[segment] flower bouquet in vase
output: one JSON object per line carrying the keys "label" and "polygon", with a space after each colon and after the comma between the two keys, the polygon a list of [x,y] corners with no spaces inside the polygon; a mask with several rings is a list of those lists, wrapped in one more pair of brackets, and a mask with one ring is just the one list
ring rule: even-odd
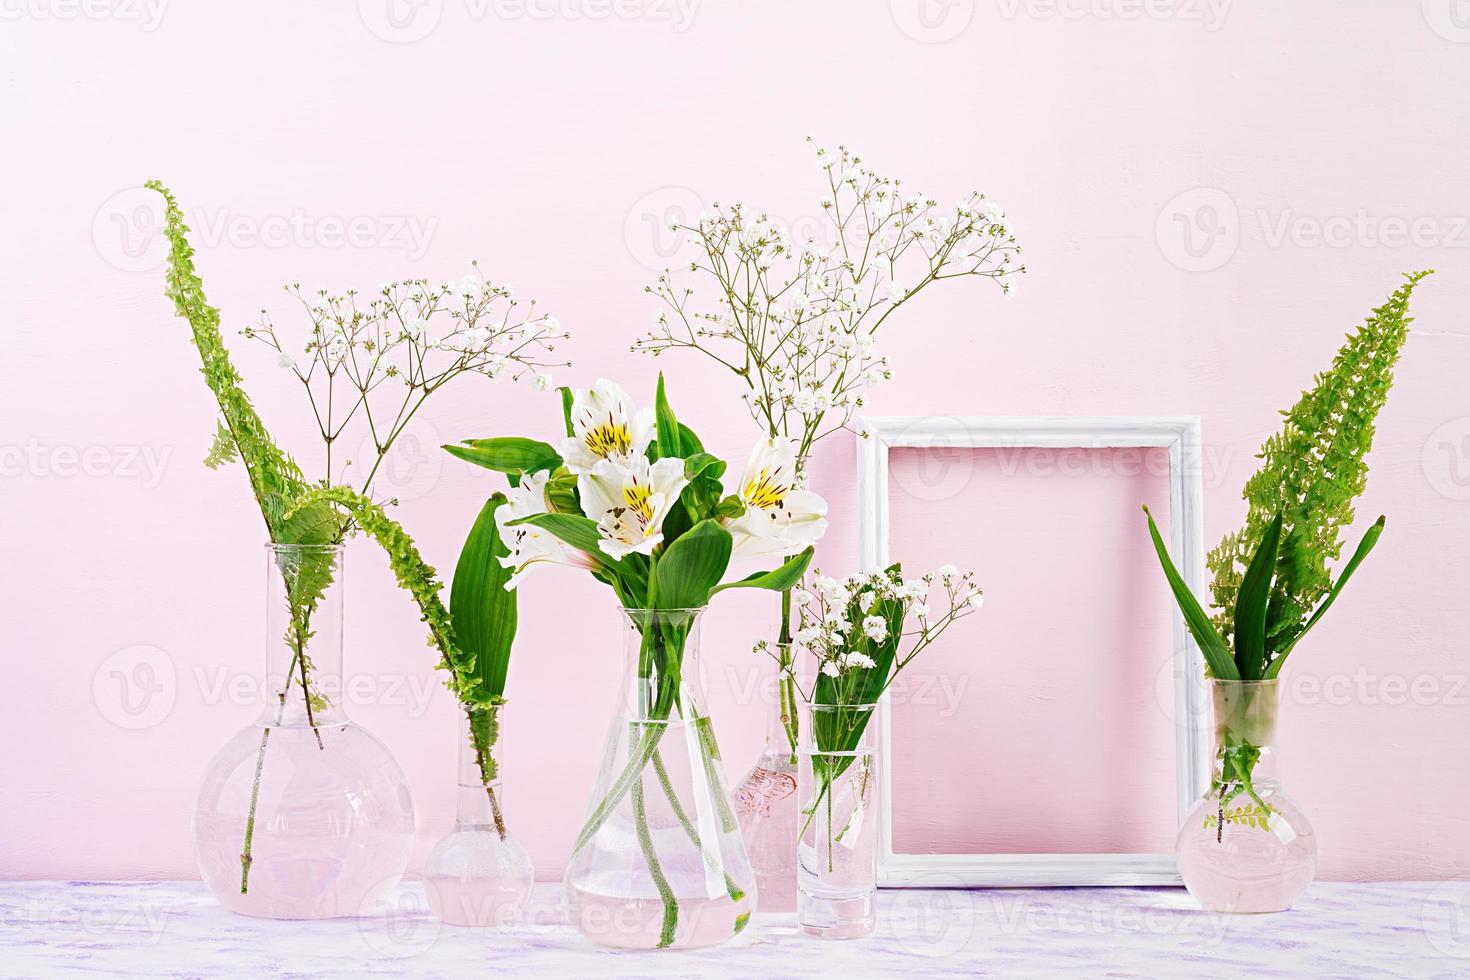
{"label": "flower bouquet in vase", "polygon": [[1147,527],[1185,622],[1202,653],[1212,689],[1215,759],[1208,791],[1184,820],[1175,843],[1181,876],[1192,895],[1210,911],[1249,913],[1287,910],[1314,878],[1318,848],[1310,822],[1284,790],[1278,765],[1275,736],[1281,672],[1293,650],[1331,606],[1380,537],[1386,520],[1381,516],[1370,526],[1334,579],[1328,564],[1341,554],[1340,530],[1354,521],[1353,498],[1364,489],[1376,415],[1385,402],[1394,367],[1407,334],[1409,298],[1422,273],[1415,273],[1347,339],[1330,369],[1285,414],[1284,428],[1262,445],[1262,468],[1246,482],[1244,496],[1250,507],[1244,528],[1226,536],[1209,556],[1215,616],[1208,615],[1175,568],[1151,515]]}
{"label": "flower bouquet in vase", "polygon": [[[714,208],[690,224],[675,223],[672,230],[686,234],[692,255],[685,271],[709,284],[708,302],[668,270],[648,289],[662,304],[655,328],[632,348],[656,357],[674,351],[694,351],[732,371],[742,385],[746,411],[770,440],[791,445],[779,463],[780,483],[794,500],[802,491],[810,457],[820,440],[847,429],[870,389],[892,377],[890,361],[876,349],[879,332],[918,295],[947,280],[988,280],[1012,296],[1025,270],[1009,219],[995,202],[974,191],[949,208],[873,170],[861,154],[841,146],[836,152],[815,148],[822,222],[813,237],[799,241],[764,213],[737,203]],[[756,647],[771,656],[773,684],[765,748],[736,790],[737,811],[761,886],[761,910],[785,912],[796,908],[795,777],[800,724],[791,665],[792,614],[789,590],[781,595],[779,633]],[[827,525],[820,512],[798,501],[798,519],[764,520],[783,512],[767,507],[750,522],[766,555],[790,557],[817,540]]]}
{"label": "flower bouquet in vase", "polygon": [[[897,675],[957,619],[980,606],[982,596],[970,573],[961,574],[950,565],[911,581],[903,580],[898,564],[881,572],[840,581],[819,575],[799,595],[799,623],[794,642],[815,657],[817,673],[804,707],[806,715],[799,744],[798,815],[798,923],[806,933],[824,938],[849,939],[870,935],[876,924],[875,896],[877,881],[877,801],[880,773],[874,721],[882,696]],[[936,613],[928,604],[935,584],[943,592],[945,607]]]}
{"label": "flower bouquet in vase", "polygon": [[799,580],[811,561],[811,547],[770,569],[727,581],[731,561],[753,535],[745,518],[779,502],[779,489],[746,479],[758,492],[724,493],[725,462],[706,451],[693,431],[675,417],[660,377],[653,411],[635,412],[625,392],[606,380],[583,392],[562,391],[565,435],[557,445],[525,438],[474,439],[446,449],[463,459],[506,474],[512,487],[496,518],[511,575],[509,588],[534,568],[556,563],[584,569],[614,591],[627,670],[586,822],[578,834],[564,879],[570,921],[582,934],[603,945],[636,948],[680,948],[720,943],[742,930],[755,906],[756,888],[724,777],[714,730],[705,707],[699,654],[701,614],[714,595],[731,588],[786,589]]}

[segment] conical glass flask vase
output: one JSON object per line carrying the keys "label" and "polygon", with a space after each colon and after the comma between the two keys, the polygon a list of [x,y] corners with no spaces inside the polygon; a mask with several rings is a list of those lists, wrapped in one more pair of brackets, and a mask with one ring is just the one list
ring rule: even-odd
{"label": "conical glass flask vase", "polygon": [[1181,876],[1190,893],[1208,910],[1229,913],[1257,913],[1282,911],[1290,907],[1315,877],[1317,849],[1310,822],[1281,786],[1275,741],[1279,680],[1248,681],[1212,680],[1216,759],[1210,788],[1184,820],[1175,843]]}
{"label": "conical glass flask vase", "polygon": [[760,755],[735,789],[734,798],[739,824],[759,890],[759,912],[793,913],[797,906],[797,837],[798,705],[789,644],[775,647],[775,684],[763,686],[768,695],[766,740]]}
{"label": "conical glass flask vase", "polygon": [[194,820],[196,858],[202,878],[220,903],[241,914],[274,918],[309,919],[359,915],[373,911],[376,901],[395,887],[407,864],[413,831],[413,807],[405,776],[385,746],[345,715],[342,678],[343,546],[267,546],[267,651],[263,709],[257,719],[227,742],[211,761],[199,792]]}
{"label": "conical glass flask vase", "polygon": [[502,765],[504,754],[506,708],[503,704],[464,706],[459,735],[456,817],[454,829],[437,843],[424,866],[424,884],[429,906],[442,921],[455,925],[506,928],[522,924],[535,881],[531,859],[509,832]]}
{"label": "conical glass flask vase", "polygon": [[586,821],[576,841],[564,881],[570,921],[584,936],[601,945],[629,948],[690,948],[721,943],[743,930],[756,903],[756,887],[724,776],[714,732],[705,708],[699,654],[699,609],[655,610],[623,610],[622,628],[627,670]]}

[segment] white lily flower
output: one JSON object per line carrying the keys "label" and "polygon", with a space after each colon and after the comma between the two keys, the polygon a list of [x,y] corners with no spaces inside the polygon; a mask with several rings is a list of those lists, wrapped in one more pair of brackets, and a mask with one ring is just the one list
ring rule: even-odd
{"label": "white lily flower", "polygon": [[598,463],[605,460],[626,467],[641,458],[654,437],[655,427],[653,412],[645,409],[634,414],[630,399],[624,390],[612,381],[600,378],[591,390],[577,391],[574,396],[571,417],[574,435],[563,440],[560,447],[560,453],[569,471],[579,476],[590,473]]}
{"label": "white lily flower", "polygon": [[598,524],[600,549],[613,558],[621,558],[631,553],[649,554],[663,539],[662,525],[669,510],[676,502],[688,482],[684,475],[684,460],[677,458],[664,458],[650,464],[640,453],[626,466],[608,459],[600,460],[589,472],[578,475],[578,487],[584,513]]}
{"label": "white lily flower", "polygon": [[763,439],[752,451],[739,485],[738,493],[747,510],[727,525],[734,538],[734,555],[741,558],[785,557],[797,554],[820,539],[828,526],[826,501],[813,491],[794,488],[796,476],[796,446],[790,439]]}
{"label": "white lily flower", "polygon": [[548,562],[590,569],[595,565],[588,555],[564,542],[549,532],[532,525],[509,526],[513,520],[547,512],[545,493],[550,474],[544,471],[524,476],[518,486],[509,490],[506,503],[496,511],[497,529],[510,554],[499,558],[502,566],[517,569],[505,586],[507,590],[514,589],[521,578],[536,564]]}

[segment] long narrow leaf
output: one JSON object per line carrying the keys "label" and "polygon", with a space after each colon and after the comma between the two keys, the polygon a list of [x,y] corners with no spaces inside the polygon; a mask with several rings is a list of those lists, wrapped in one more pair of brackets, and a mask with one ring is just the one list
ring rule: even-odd
{"label": "long narrow leaf", "polygon": [[517,474],[525,474],[557,469],[562,463],[561,457],[554,448],[544,442],[518,437],[467,440],[461,445],[446,445],[441,448],[458,458],[499,472]]}
{"label": "long narrow leaf", "polygon": [[789,560],[778,568],[767,572],[754,574],[739,580],[718,585],[712,590],[711,595],[732,588],[757,588],[775,591],[784,591],[797,585],[812,561],[814,549],[809,546],[805,551]]}
{"label": "long narrow leaf", "polygon": [[1242,580],[1237,596],[1235,614],[1235,658],[1238,670],[1243,679],[1260,680],[1265,669],[1268,606],[1271,595],[1271,585],[1277,560],[1283,523],[1283,512],[1279,511],[1267,528]]}
{"label": "long narrow leaf", "polygon": [[663,375],[660,373],[657,384],[655,406],[658,457],[663,458],[682,456],[682,438],[677,420],[667,400]]}
{"label": "long narrow leaf", "polygon": [[505,587],[513,572],[499,561],[510,553],[498,535],[495,518],[496,510],[507,502],[504,494],[496,493],[483,506],[463,546],[452,581],[449,607],[456,638],[462,650],[473,657],[473,669],[459,681],[461,700],[472,704],[491,704],[504,695],[507,672],[518,619],[516,592]]}
{"label": "long narrow leaf", "polygon": [[566,437],[571,437],[575,436],[572,414],[575,396],[571,388],[563,386],[558,389],[560,391]]}
{"label": "long narrow leaf", "polygon": [[1318,621],[1332,604],[1349,579],[1376,544],[1383,531],[1386,521],[1385,516],[1380,516],[1364,535],[1350,559],[1331,588],[1328,595],[1318,607],[1302,629],[1281,651],[1279,655],[1267,670],[1267,679],[1275,678],[1279,673],[1287,654]]}
{"label": "long narrow leaf", "polygon": [[1145,505],[1144,510],[1147,517],[1149,531],[1160,562],[1185,622],[1204,656],[1213,676],[1222,679],[1239,679],[1239,673],[1225,643],[1172,561],[1150,512]]}

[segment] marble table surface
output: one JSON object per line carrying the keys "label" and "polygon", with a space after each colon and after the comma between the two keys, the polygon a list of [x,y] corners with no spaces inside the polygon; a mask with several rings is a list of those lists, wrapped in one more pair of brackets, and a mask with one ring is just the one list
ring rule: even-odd
{"label": "marble table surface", "polygon": [[1367,977],[1470,978],[1470,882],[1314,884],[1295,909],[1278,915],[1227,917],[1206,914],[1180,889],[893,890],[881,892],[879,931],[868,939],[846,942],[819,941],[796,933],[793,916],[756,916],[745,934],[715,949],[648,953],[601,950],[563,925],[555,885],[539,885],[529,924],[511,933],[447,927],[428,913],[420,884],[407,882],[395,894],[394,914],[373,918],[314,921],[268,921],[237,916],[217,906],[199,882],[0,882],[0,975],[8,977],[456,977],[460,976],[647,977],[952,976],[1037,977]]}

